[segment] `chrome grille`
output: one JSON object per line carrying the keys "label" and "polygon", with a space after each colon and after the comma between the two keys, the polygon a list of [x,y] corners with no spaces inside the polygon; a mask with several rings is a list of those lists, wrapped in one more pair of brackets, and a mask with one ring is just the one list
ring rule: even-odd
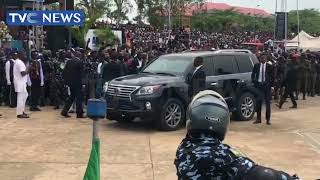
{"label": "chrome grille", "polygon": [[108,87],[107,91],[107,95],[112,96],[113,96],[126,99],[131,99],[131,94],[140,87],[138,86],[133,86],[117,85],[109,84]]}

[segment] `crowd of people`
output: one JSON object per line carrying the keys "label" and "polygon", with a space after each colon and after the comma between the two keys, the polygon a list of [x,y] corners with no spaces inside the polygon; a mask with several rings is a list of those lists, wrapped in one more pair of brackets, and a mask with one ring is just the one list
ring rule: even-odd
{"label": "crowd of people", "polygon": [[[119,29],[124,29],[126,42],[122,45],[114,46],[110,45],[106,45],[97,51],[79,48],[68,48],[53,52],[46,50],[32,51],[30,58],[25,51],[18,52],[13,49],[0,49],[0,81],[1,85],[0,94],[0,104],[15,107],[17,106],[17,98],[14,73],[16,60],[22,60],[26,65],[26,78],[28,86],[26,88],[30,94],[28,101],[30,107],[30,111],[40,111],[39,106],[53,105],[55,109],[59,109],[62,105],[66,105],[61,114],[69,118],[68,111],[75,101],[76,107],[77,117],[84,117],[82,107],[83,102],[90,98],[98,98],[102,96],[102,88],[104,83],[120,76],[137,73],[152,60],[164,54],[175,52],[181,52],[189,50],[204,50],[240,48],[241,43],[250,41],[254,36],[262,42],[267,42],[272,33],[261,32],[254,34],[250,32],[239,32],[209,33],[197,31],[189,31],[185,29],[176,29],[169,33],[169,31],[156,29],[149,26],[141,27],[135,25],[127,26],[117,27]],[[299,51],[286,52],[281,49],[273,49],[267,43],[266,48],[269,63],[276,69],[275,74],[275,81],[273,94],[275,99],[279,99],[279,96],[284,95],[279,102],[280,109],[285,101],[286,95],[290,95],[295,107],[297,107],[295,101],[301,91],[304,100],[308,96],[320,95],[320,58],[319,54],[308,52],[297,52]],[[20,110],[16,116],[26,117],[25,112]]]}

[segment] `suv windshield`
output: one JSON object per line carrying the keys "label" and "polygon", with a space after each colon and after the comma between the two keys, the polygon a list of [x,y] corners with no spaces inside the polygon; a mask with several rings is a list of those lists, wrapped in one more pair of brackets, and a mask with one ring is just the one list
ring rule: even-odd
{"label": "suv windshield", "polygon": [[167,74],[180,75],[184,75],[188,69],[193,63],[193,58],[191,57],[171,56],[161,56],[146,67],[142,72],[154,73],[157,74]]}

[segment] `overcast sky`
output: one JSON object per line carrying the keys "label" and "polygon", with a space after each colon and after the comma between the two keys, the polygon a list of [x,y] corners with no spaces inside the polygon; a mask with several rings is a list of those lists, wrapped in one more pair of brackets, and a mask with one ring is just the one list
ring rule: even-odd
{"label": "overcast sky", "polygon": [[[275,8],[276,0],[208,0],[211,2],[222,3],[226,3],[231,5],[249,7],[255,7],[258,5],[260,5],[259,9],[263,9],[271,13],[275,12]],[[298,0],[299,2],[299,7],[300,9],[304,9],[311,8],[320,9],[320,4],[319,0]],[[296,5],[297,0],[287,0],[288,6],[288,10],[296,10],[297,8],[297,3]],[[278,0],[278,6],[279,10],[281,6],[281,0]]]}

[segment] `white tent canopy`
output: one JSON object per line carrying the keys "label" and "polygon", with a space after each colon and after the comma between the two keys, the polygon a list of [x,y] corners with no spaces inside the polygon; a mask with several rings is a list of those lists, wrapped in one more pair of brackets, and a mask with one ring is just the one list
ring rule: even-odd
{"label": "white tent canopy", "polygon": [[[314,37],[308,34],[304,31],[301,31],[296,37],[291,40],[287,42],[286,47],[290,49],[291,48],[296,48],[301,47],[299,48],[304,50],[304,51],[308,50],[313,51],[320,51],[320,37]],[[300,47],[299,44],[299,39],[300,41]]]}

